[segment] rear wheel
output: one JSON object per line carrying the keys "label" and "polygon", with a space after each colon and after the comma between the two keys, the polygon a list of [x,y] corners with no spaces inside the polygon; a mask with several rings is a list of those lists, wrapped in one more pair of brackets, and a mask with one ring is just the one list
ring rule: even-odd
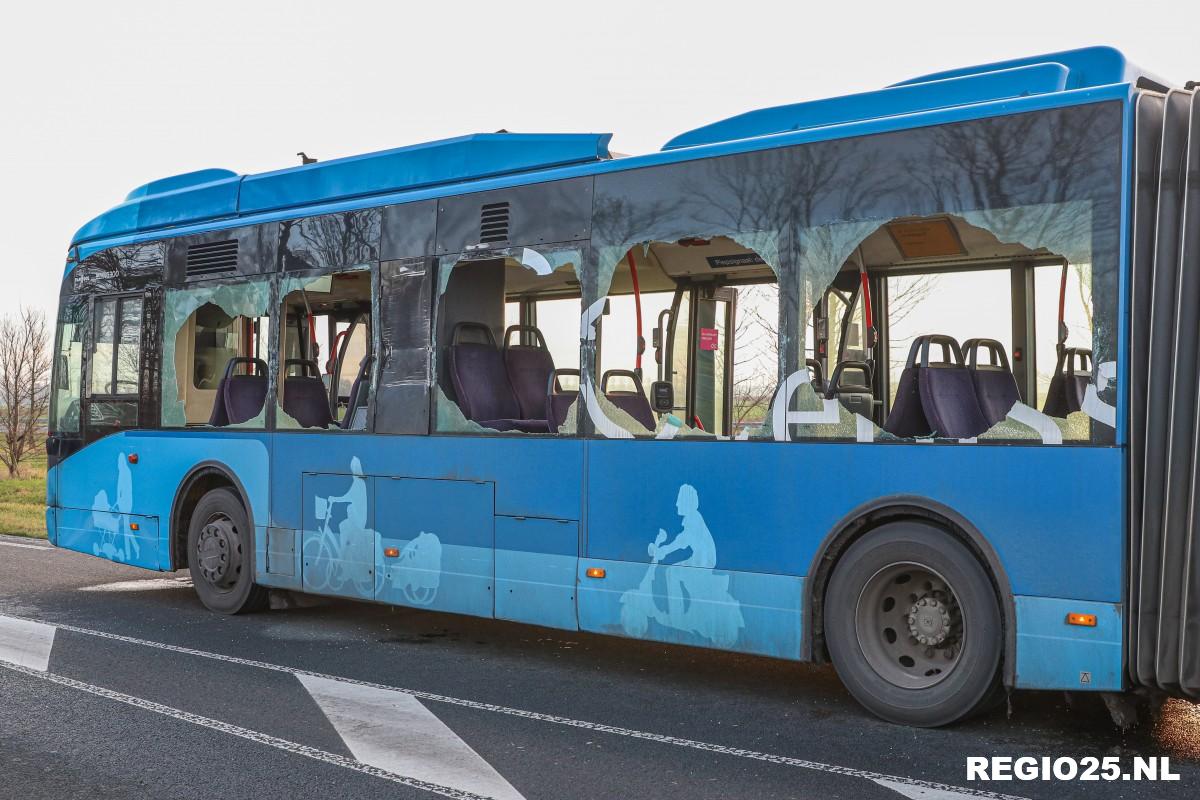
{"label": "rear wheel", "polygon": [[932,525],[907,521],[885,524],[853,544],[837,564],[826,594],[824,612],[827,645],[840,678],[857,700],[876,715],[893,722],[926,727],[950,724],[988,706],[999,688],[1002,635],[1001,615],[989,577],[973,554],[957,539]]}
{"label": "rear wheel", "polygon": [[188,533],[188,563],[195,590],[206,608],[219,613],[230,614],[259,610],[266,607],[268,597],[266,588],[254,584],[253,554],[254,550],[253,529],[239,496],[228,487],[211,490],[201,498],[192,513]]}

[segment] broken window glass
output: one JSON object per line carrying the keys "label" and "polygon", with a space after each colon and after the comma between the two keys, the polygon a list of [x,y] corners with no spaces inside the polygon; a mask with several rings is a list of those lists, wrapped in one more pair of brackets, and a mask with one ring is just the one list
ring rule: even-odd
{"label": "broken window glass", "polygon": [[[1121,108],[1119,103],[1098,103],[708,159],[597,176],[592,237],[595,266],[584,274],[585,328],[605,325],[603,301],[622,295],[626,256],[685,242],[730,239],[769,266],[779,288],[775,349],[779,362],[768,413],[757,432],[778,439],[894,440],[901,437],[983,442],[1003,438],[1110,443],[1114,436],[1116,310],[1119,245]],[[929,425],[924,434],[885,431],[900,381],[892,365],[908,337],[931,336],[953,337],[962,363],[962,343],[977,339],[998,340],[1022,377],[1018,397],[991,425],[974,420],[957,436],[953,424]],[[673,408],[658,411],[658,433],[665,418],[700,429],[695,412],[707,403],[715,424],[728,425],[720,413],[754,406],[749,397],[721,410],[697,388],[698,374],[718,376],[723,365],[680,352],[663,378],[672,386]],[[588,416],[600,436],[648,435],[648,430],[615,421],[597,388],[606,369],[605,342],[593,333],[587,340],[583,389]],[[942,280],[943,305],[916,302],[938,276],[987,268],[1013,279],[987,290]],[[722,326],[688,293],[673,305],[687,319],[692,343],[702,330],[709,343],[721,342]],[[1060,354],[1074,352],[1076,399],[1061,416],[1045,406],[1050,383],[1072,359]],[[1044,286],[1063,262],[1067,264],[1065,341],[1041,319],[1044,307],[1057,305],[1058,293]],[[1001,312],[1010,291],[1010,331],[1026,320],[1037,337],[1017,342],[980,310]],[[726,287],[720,261],[702,272],[670,276]],[[964,364],[937,361],[938,381],[969,379]],[[959,332],[945,308],[953,308],[981,324]],[[989,361],[983,371],[1005,368]],[[737,347],[732,370],[738,381]]]}
{"label": "broken window glass", "polygon": [[[258,428],[265,427],[271,368],[256,343],[268,329],[264,320],[269,314],[271,299],[271,281],[266,278],[217,284],[210,284],[166,291],[164,301],[162,400],[162,426],[169,427],[210,424]],[[226,392],[221,380],[228,375],[237,387]]]}
{"label": "broken window glass", "polygon": [[548,246],[539,248],[521,247],[483,251],[439,259],[436,333],[434,339],[434,430],[447,433],[572,434],[576,431],[579,360],[579,266],[583,255],[577,248]]}
{"label": "broken window glass", "polygon": [[[775,195],[773,179],[760,172],[742,178],[720,160],[668,169],[655,176],[633,174],[598,183],[594,224],[595,280],[588,280],[588,311],[584,317],[585,368],[580,390],[594,432],[604,437],[704,438],[734,440],[772,437],[768,409],[778,383],[783,350],[792,338],[781,324],[783,299],[779,286],[781,246],[788,216],[766,206]],[[644,208],[630,199],[648,192]]]}
{"label": "broken window glass", "polygon": [[358,210],[280,222],[278,250],[281,254],[283,268],[286,272],[315,270],[325,272],[373,263],[379,259],[378,244],[380,240],[382,208],[369,208]]}
{"label": "broken window glass", "polygon": [[278,429],[320,429],[340,431],[366,430],[373,393],[372,355],[375,351],[374,332],[372,274],[368,265],[354,268],[321,275],[287,275],[281,282],[281,375],[276,423]]}

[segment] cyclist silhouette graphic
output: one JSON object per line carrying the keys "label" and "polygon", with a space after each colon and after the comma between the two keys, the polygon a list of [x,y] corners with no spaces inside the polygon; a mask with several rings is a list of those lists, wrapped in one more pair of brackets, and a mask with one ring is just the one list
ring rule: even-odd
{"label": "cyclist silhouette graphic", "polygon": [[364,597],[378,597],[388,583],[413,605],[429,605],[435,600],[441,577],[442,545],[436,534],[422,531],[404,546],[395,560],[385,559],[381,532],[368,527],[371,492],[360,459],[354,455],[350,465],[350,485],[343,494],[315,497],[315,518],[321,528],[306,535],[304,547],[305,563],[305,584],[314,590],[336,594],[352,593]]}
{"label": "cyclist silhouette graphic", "polygon": [[315,497],[315,519],[322,526],[305,537],[304,548],[305,564],[305,583],[315,591],[343,594],[350,588],[358,596],[373,597],[382,584],[382,573],[374,567],[383,560],[378,534],[368,527],[370,492],[359,457],[351,458],[349,488],[341,495]]}
{"label": "cyclist silhouette graphic", "polygon": [[[623,628],[628,635],[639,637],[647,632],[651,620],[666,627],[699,635],[720,647],[733,647],[744,624],[739,602],[728,592],[730,575],[714,573],[717,557],[715,540],[700,512],[698,493],[692,485],[685,484],[680,487],[676,500],[676,511],[682,519],[682,530],[667,544],[668,533],[661,528],[656,538],[647,548],[651,561],[638,587],[627,591],[621,597],[621,619]],[[661,561],[668,556],[683,551],[689,551],[686,557],[665,567],[666,611],[660,607],[654,593],[654,579]]]}

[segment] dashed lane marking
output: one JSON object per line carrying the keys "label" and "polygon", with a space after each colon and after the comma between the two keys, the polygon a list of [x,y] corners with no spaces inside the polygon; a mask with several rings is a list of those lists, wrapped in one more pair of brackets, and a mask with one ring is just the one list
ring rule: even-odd
{"label": "dashed lane marking", "polygon": [[377,683],[352,679],[301,669],[95,630],[67,624],[58,624],[59,629],[90,636],[230,663],[294,675],[326,679],[360,686],[405,693],[422,700],[502,714],[532,720],[706,752],[863,779],[896,790],[891,784],[903,785],[914,791],[918,789],[955,793],[964,798],[986,798],[990,800],[1028,800],[1020,796],[998,793],[982,789],[959,787],[941,783],[757,751],[571,718]]}

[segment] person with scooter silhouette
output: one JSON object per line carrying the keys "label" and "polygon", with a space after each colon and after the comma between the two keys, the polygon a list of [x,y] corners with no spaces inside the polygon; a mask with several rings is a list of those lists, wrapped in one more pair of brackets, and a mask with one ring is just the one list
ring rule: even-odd
{"label": "person with scooter silhouette", "polygon": [[[683,550],[690,550],[690,554],[682,560],[668,566],[666,570],[668,613],[669,619],[678,621],[684,619],[684,590],[690,582],[688,578],[696,573],[689,572],[688,568],[714,569],[716,562],[716,545],[712,535],[699,510],[699,500],[697,490],[689,484],[682,484],[677,496],[676,510],[683,520],[682,529],[672,542],[657,547],[657,560],[661,562],[670,554]],[[659,534],[665,538],[666,530],[660,529]]]}
{"label": "person with scooter silhouette", "polygon": [[[691,484],[682,484],[677,496],[676,510],[683,520],[682,529],[669,544],[667,531],[660,529],[656,538],[647,548],[651,561],[638,587],[625,592],[621,598],[621,621],[626,633],[633,636],[644,636],[651,620],[665,627],[698,635],[721,647],[734,646],[744,623],[740,603],[728,592],[730,575],[713,573],[716,563],[716,546],[714,538],[700,513],[698,493]],[[665,557],[680,551],[690,551],[684,559],[665,566],[667,609],[665,613],[659,606],[652,589],[655,572]]]}

